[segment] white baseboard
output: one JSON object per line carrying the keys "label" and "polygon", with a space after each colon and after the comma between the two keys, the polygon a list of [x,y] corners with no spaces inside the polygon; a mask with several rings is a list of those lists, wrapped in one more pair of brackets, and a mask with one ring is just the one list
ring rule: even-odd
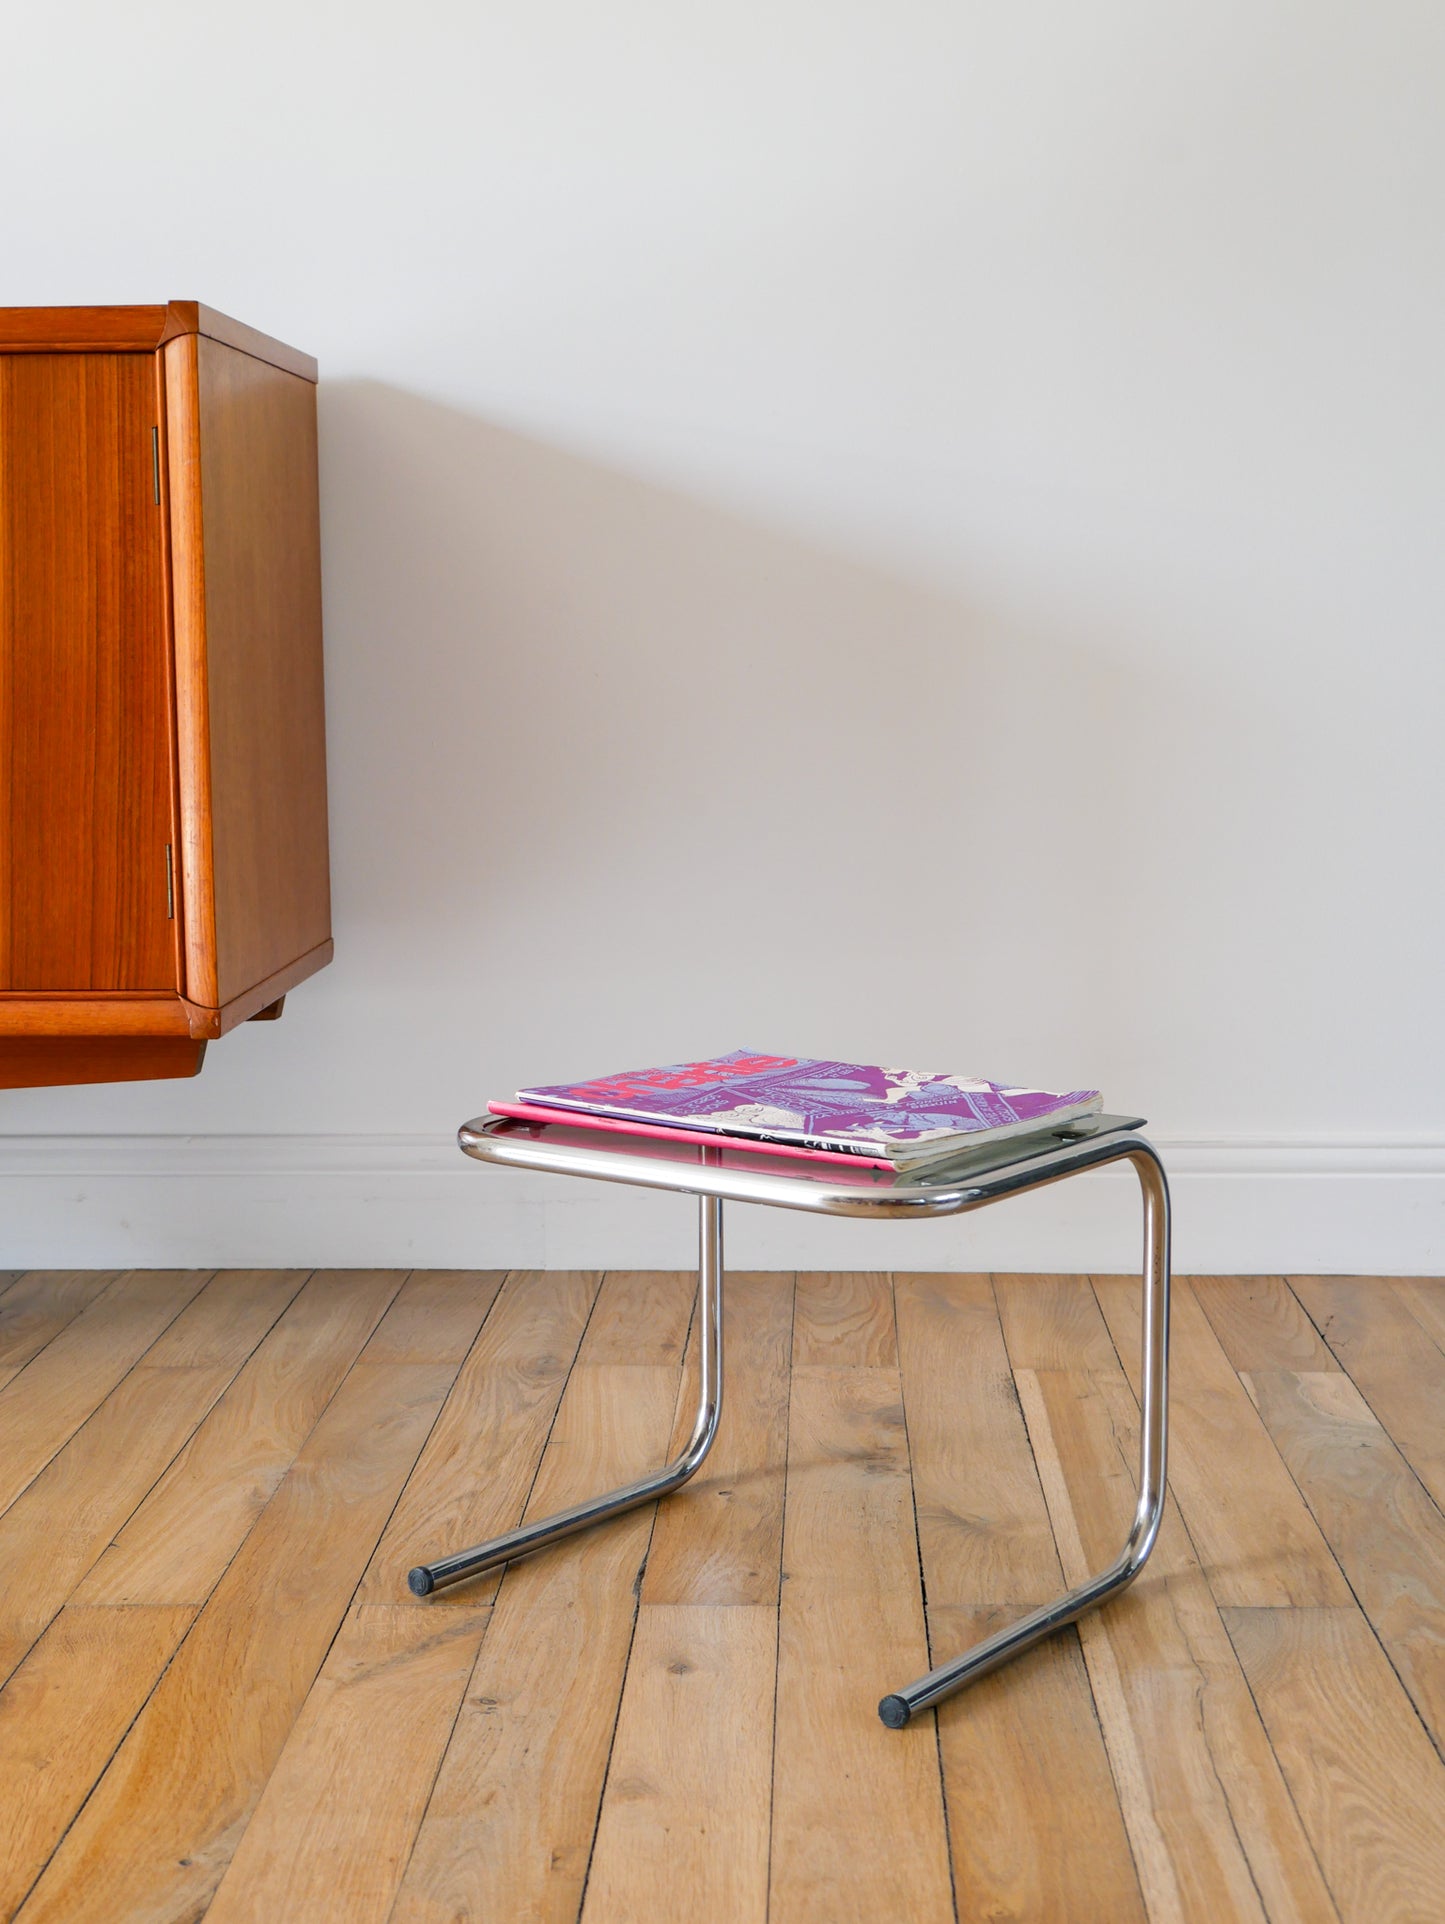
{"label": "white baseboard", "polygon": [[[678,1267],[694,1260],[695,1215],[688,1199],[477,1166],[461,1156],[450,1138],[414,1136],[11,1136],[0,1136],[0,1267],[236,1266]],[[1175,1267],[1182,1272],[1445,1273],[1445,1140],[1171,1140],[1156,1136],[1174,1189]],[[728,1260],[739,1268],[1124,1270],[1139,1261],[1138,1214],[1130,1172],[1110,1169],[949,1222],[862,1224],[738,1206],[728,1213]]]}

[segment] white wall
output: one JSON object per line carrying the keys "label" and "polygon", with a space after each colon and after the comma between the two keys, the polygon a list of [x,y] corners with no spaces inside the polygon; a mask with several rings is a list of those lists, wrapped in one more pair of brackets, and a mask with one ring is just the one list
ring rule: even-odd
{"label": "white wall", "polygon": [[[671,1262],[688,1254],[685,1204],[472,1168],[448,1146],[455,1125],[519,1083],[746,1044],[1082,1082],[1148,1114],[1178,1173],[1178,1260],[1190,1268],[1445,1269],[1441,1038],[1445,194],[1444,15],[1424,0],[1093,0],[1093,4],[654,0],[133,6],[79,0],[13,18],[0,71],[0,302],[204,300],[319,354],[337,962],[267,1024],[226,1039],[195,1083],[0,1094],[0,1262]],[[1136,1245],[1122,1178],[943,1227],[868,1230],[743,1211],[732,1244],[749,1263],[1127,1265]]]}

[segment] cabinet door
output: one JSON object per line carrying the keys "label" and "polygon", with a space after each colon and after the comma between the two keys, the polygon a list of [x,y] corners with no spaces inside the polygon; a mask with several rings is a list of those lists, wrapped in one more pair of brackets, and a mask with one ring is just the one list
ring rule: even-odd
{"label": "cabinet door", "polygon": [[173,843],[165,580],[156,431],[159,421],[156,358],[148,354],[0,354],[0,992],[173,990],[177,987],[169,845]]}

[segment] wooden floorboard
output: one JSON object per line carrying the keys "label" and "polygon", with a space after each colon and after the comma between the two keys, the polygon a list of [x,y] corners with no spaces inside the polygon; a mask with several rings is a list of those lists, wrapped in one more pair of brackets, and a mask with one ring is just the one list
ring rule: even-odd
{"label": "wooden floorboard", "polygon": [[208,1280],[208,1271],[129,1272],[100,1293],[0,1390],[0,1513],[9,1507]]}
{"label": "wooden floorboard", "polygon": [[72,1607],[63,1611],[40,1638],[0,1695],[0,1807],[5,1813],[0,1864],[0,1915],[10,1919],[40,1874],[194,1620],[196,1611],[184,1606],[141,1606],[129,1609]]}
{"label": "wooden floorboard", "polygon": [[1295,1280],[1296,1293],[1357,1388],[1438,1505],[1445,1510],[1445,1349],[1395,1290],[1359,1277],[1310,1277]]}
{"label": "wooden floorboard", "polygon": [[[1248,1380],[1263,1417],[1335,1551],[1352,1590],[1437,1748],[1445,1757],[1445,1591],[1439,1580],[1445,1565],[1445,1520],[1350,1378],[1343,1373],[1252,1372]],[[1445,1375],[1436,1384],[1437,1407],[1445,1413]]]}
{"label": "wooden floorboard", "polygon": [[1427,1738],[1395,1685],[1387,1660],[1358,1610],[1229,1610],[1226,1622],[1345,1924],[1418,1924],[1441,1915],[1445,1878],[1445,1776]]}
{"label": "wooden floorboard", "polygon": [[[1127,1924],[1144,1916],[1142,1896],[1076,1631],[1071,1630],[936,1711],[955,1886],[960,1916],[1075,1917],[1083,1924]],[[1058,1595],[1066,1585],[1012,1375],[990,1278],[923,1274],[895,1278],[902,1379],[926,1594],[931,1663],[942,1663],[1020,1615]]]}
{"label": "wooden floorboard", "polygon": [[[1172,1397],[1170,1447],[1170,1483],[1219,1604],[1251,1607],[1348,1604],[1351,1593],[1329,1546],[1187,1280],[1181,1279],[1174,1292],[1171,1335]],[[1094,1287],[1135,1397],[1139,1394],[1141,1289],[1137,1280],[1100,1277]]]}
{"label": "wooden floorboard", "polygon": [[[767,1916],[774,1703],[794,1294],[792,1277],[743,1275],[728,1278],[724,1315],[728,1420],[706,1465],[689,1486],[659,1509],[651,1543],[587,1884],[584,1919],[714,1914],[742,1924],[762,1924]],[[674,1420],[671,1451],[681,1450],[693,1428],[698,1400],[698,1327],[695,1319]]]}
{"label": "wooden floorboard", "polygon": [[1391,1287],[1392,1293],[1404,1302],[1441,1349],[1445,1352],[1445,1278],[1402,1278],[1392,1280]]}
{"label": "wooden floorboard", "polygon": [[311,1276],[78,1589],[77,1602],[101,1604],[204,1602],[289,1470],[309,1434],[398,1291],[398,1272],[324,1273]]}
{"label": "wooden floorboard", "polygon": [[118,1279],[118,1271],[34,1271],[17,1275],[7,1271],[0,1273],[11,1280],[0,1296],[0,1389],[14,1377],[93,1300]]}
{"label": "wooden floorboard", "polygon": [[1407,1278],[1199,1277],[1175,1294],[1171,1500],[1153,1561],[1130,1593],[896,1733],[877,1721],[877,1699],[1113,1558],[1129,1525],[1138,1437],[1137,1279],[844,1273],[730,1276],[725,1294],[726,1394],[715,1452],[687,1490],[507,1569],[420,1602],[404,1587],[407,1567],[658,1466],[692,1429],[699,1369],[692,1278],[670,1272],[0,1272],[0,1922],[428,1924],[494,1917],[613,1924],[663,1917],[744,1924],[996,1918],[1043,1924],[1404,1924],[1445,1915],[1445,1282]]}
{"label": "wooden floorboard", "polygon": [[[385,1917],[415,1837],[488,1613],[488,1605],[474,1602],[460,1610],[421,1610],[403,1601],[390,1524],[373,1553],[367,1574],[379,1573],[386,1601],[366,1602],[364,1578],[289,1735],[208,1913],[209,1918],[266,1920],[290,1914],[320,1924],[329,1918],[354,1924]],[[502,1274],[448,1275],[414,1274],[368,1342],[367,1364],[447,1366],[455,1379],[498,1295]]]}
{"label": "wooden floorboard", "polygon": [[218,1275],[202,1290],[0,1519],[0,1684],[7,1677],[159,1479],[299,1288],[305,1272]]}
{"label": "wooden floorboard", "polygon": [[802,1278],[796,1292],[777,1677],[769,1915],[775,1924],[906,1917],[921,1924],[953,1916],[947,1831],[936,1737],[931,1712],[902,1741],[877,1718],[878,1699],[929,1669],[912,1486],[889,1278],[834,1275]]}
{"label": "wooden floorboard", "polygon": [[[576,1919],[581,1905],[637,1610],[637,1587],[654,1520],[649,1506],[506,1569],[392,1913],[397,1922],[457,1918]],[[634,1478],[662,1462],[671,1432],[692,1302],[691,1280],[683,1276],[614,1274],[604,1280],[544,1448],[525,1514],[539,1517]]]}
{"label": "wooden floorboard", "polygon": [[312,1685],[370,1554],[456,1372],[449,1364],[369,1363],[363,1350],[224,1574],[22,1909],[28,1924],[51,1920],[82,1924],[118,1916],[156,1922],[195,1917],[207,1907]]}
{"label": "wooden floorboard", "polygon": [[[1177,1504],[1171,1498],[1151,1566],[1133,1589],[1106,1610],[1080,1619],[1079,1635],[1150,1920],[1329,1919],[1334,1911]],[[1117,1555],[1133,1512],[1139,1415],[1126,1375],[1091,1336],[1088,1350],[1099,1360],[1088,1371],[1025,1367],[1025,1358],[1056,1360],[1065,1353],[1053,1297],[1021,1280],[999,1295],[1015,1374],[1067,1579],[1076,1584]],[[1071,1327],[1105,1323],[1093,1297],[1082,1290],[1068,1312]]]}

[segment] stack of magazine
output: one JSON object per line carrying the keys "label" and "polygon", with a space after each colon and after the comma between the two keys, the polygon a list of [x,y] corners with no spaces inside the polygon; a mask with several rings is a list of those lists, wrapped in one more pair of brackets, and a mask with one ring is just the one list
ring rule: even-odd
{"label": "stack of magazine", "polygon": [[741,1049],[710,1060],[632,1071],[583,1082],[521,1089],[514,1100],[489,1103],[490,1112],[513,1119],[852,1164],[904,1173],[1007,1138],[1049,1132],[1101,1110],[1100,1092],[1082,1089],[1064,1093],[1012,1086],[967,1076],[773,1055]]}

